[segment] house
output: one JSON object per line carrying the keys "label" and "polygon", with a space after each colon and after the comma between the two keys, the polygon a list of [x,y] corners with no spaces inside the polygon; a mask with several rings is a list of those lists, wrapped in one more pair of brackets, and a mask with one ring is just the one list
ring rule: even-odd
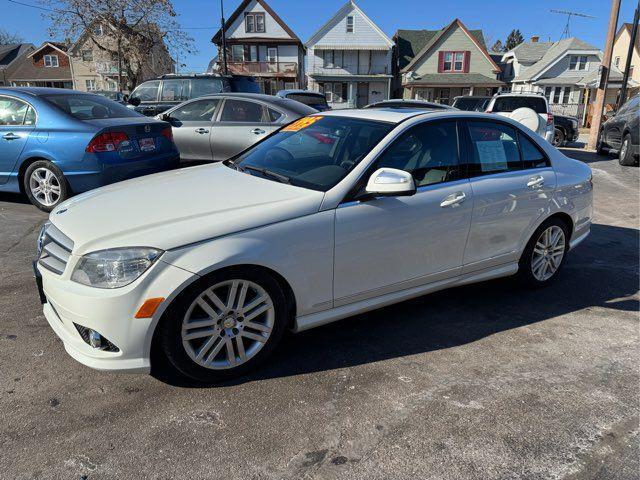
{"label": "house", "polygon": [[10,84],[9,78],[19,59],[24,55],[35,49],[34,45],[30,43],[22,43],[20,44],[0,45],[0,86],[5,86]]}
{"label": "house", "polygon": [[[612,57],[612,61],[613,65],[623,72],[625,68],[631,39],[631,33],[633,26],[631,23],[624,23],[615,36]],[[636,86],[628,89],[628,98],[638,92],[640,83],[640,31],[636,37],[631,59],[629,77]]]}
{"label": "house", "polygon": [[[553,113],[574,116],[585,121],[588,113],[588,106],[595,98],[595,94],[600,78],[599,70],[602,56],[602,52],[597,48],[573,37],[554,42],[540,42],[535,35],[530,41],[521,44],[503,55],[506,73],[505,80],[510,82],[512,91],[517,92],[542,92],[549,101]],[[622,74],[618,68],[612,66],[605,98],[605,104],[615,105],[622,79]]]}
{"label": "house", "polygon": [[[129,90],[145,80],[173,72],[175,67],[174,62],[163,42],[159,40],[155,42],[142,67],[142,72],[133,79],[128,79],[126,69],[119,66],[117,40],[108,25],[96,24],[89,29],[85,29],[68,51],[71,61],[71,67],[74,84],[74,88],[81,91],[105,90],[110,91]],[[147,32],[153,32],[153,27],[146,26]],[[126,52],[126,45],[120,48]]]}
{"label": "house", "polygon": [[[227,48],[227,67],[229,73],[251,75],[255,77],[263,93],[274,94],[280,89],[300,88],[304,87],[304,48],[301,41],[291,29],[271,8],[265,0],[243,0],[225,23],[225,33]],[[211,40],[218,48],[218,59],[223,59],[221,30],[219,30]],[[222,70],[223,65],[219,63],[217,69]]]}
{"label": "house", "polygon": [[326,94],[329,105],[333,108],[345,108],[362,107],[368,104],[390,98],[392,77],[391,65],[393,42],[353,1],[349,1],[319,29],[310,38],[305,44],[307,48],[307,75],[308,89]]}
{"label": "house", "polygon": [[393,37],[397,47],[395,62],[396,77],[399,82],[396,86],[396,95],[405,98],[428,100],[450,105],[456,96],[467,95],[492,95],[505,85],[498,77],[501,73],[501,69],[486,49],[482,30],[469,30],[459,19],[455,19],[447,26],[439,30],[398,30]]}
{"label": "house", "polygon": [[7,75],[9,83],[13,86],[36,86],[40,87],[73,88],[73,83],[67,45],[62,42],[44,42],[39,48],[31,50],[30,52],[16,59],[15,65]]}

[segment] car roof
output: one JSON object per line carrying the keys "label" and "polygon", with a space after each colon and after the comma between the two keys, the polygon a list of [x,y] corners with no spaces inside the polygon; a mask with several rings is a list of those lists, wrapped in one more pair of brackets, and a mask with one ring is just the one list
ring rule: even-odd
{"label": "car roof", "polygon": [[445,110],[455,109],[456,108],[445,104],[440,104],[435,102],[431,102],[423,100],[401,99],[388,99],[369,104],[364,108],[381,108],[377,106],[394,105],[401,105],[403,104],[407,106],[401,108],[412,108],[412,107],[425,109],[429,108]]}
{"label": "car roof", "polygon": [[0,92],[9,94],[12,92],[17,92],[25,94],[29,94],[35,96],[45,95],[50,94],[76,94],[80,95],[85,94],[91,94],[91,92],[84,92],[68,89],[62,88],[40,87],[0,87]]}
{"label": "car roof", "polygon": [[196,97],[188,100],[184,103],[203,99],[230,98],[254,100],[272,104],[272,105],[303,115],[309,115],[316,112],[316,110],[302,103],[289,99],[271,95],[254,93],[236,92],[223,92],[221,93],[212,94]]}
{"label": "car roof", "polygon": [[[405,120],[429,112],[424,109],[392,108],[376,108],[374,109],[355,109],[333,110],[319,113],[315,115],[338,117],[356,118],[366,120],[381,121],[395,123],[400,123]],[[436,110],[431,111],[436,112]]]}
{"label": "car roof", "polygon": [[311,95],[321,97],[325,97],[324,94],[318,92],[301,89],[284,89],[286,90],[281,90],[277,92],[277,96],[292,94],[300,94]]}
{"label": "car roof", "polygon": [[454,97],[454,100],[460,98],[465,99],[469,98],[470,99],[489,99],[493,98],[493,96],[473,95],[462,95]]}

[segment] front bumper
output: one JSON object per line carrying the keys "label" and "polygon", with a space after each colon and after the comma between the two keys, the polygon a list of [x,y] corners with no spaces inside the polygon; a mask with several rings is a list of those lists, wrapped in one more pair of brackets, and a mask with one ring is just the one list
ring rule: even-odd
{"label": "front bumper", "polygon": [[[100,370],[135,372],[149,372],[151,342],[154,330],[160,316],[176,291],[194,277],[191,273],[161,261],[156,262],[143,276],[128,286],[115,289],[100,289],[86,286],[73,282],[69,278],[78,257],[72,256],[63,274],[58,275],[40,267],[36,267],[42,278],[42,287],[44,298],[43,312],[52,329],[64,343],[65,350],[77,361],[92,368]],[[75,325],[95,330],[118,348],[117,352],[107,351],[92,347],[84,341]],[[153,297],[162,297],[167,298],[152,318],[134,318],[136,312],[145,300]]]}

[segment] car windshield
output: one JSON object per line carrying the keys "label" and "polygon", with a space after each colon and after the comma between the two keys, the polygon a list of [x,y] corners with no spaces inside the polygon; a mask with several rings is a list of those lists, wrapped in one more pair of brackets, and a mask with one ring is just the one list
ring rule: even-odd
{"label": "car windshield", "polygon": [[234,160],[226,162],[228,166],[270,179],[320,191],[328,191],[347,175],[395,125],[391,123],[344,117],[326,116],[312,116],[302,118],[288,125],[244,153]]}
{"label": "car windshield", "polygon": [[120,104],[101,96],[95,95],[63,94],[54,94],[52,95],[45,95],[43,98],[54,105],[61,110],[77,119],[84,120],[138,117],[142,115]]}
{"label": "car windshield", "polygon": [[512,112],[519,108],[526,107],[531,109],[538,113],[547,113],[547,108],[545,100],[543,97],[515,96],[507,96],[503,97],[498,97],[492,109],[495,112]]}

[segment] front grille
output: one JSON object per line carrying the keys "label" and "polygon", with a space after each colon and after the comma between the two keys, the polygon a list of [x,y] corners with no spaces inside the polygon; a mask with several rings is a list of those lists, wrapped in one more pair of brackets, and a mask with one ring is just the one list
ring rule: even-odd
{"label": "front grille", "polygon": [[42,243],[42,250],[39,259],[39,264],[43,267],[59,275],[64,272],[74,246],[74,242],[53,225],[51,223],[46,230]]}

